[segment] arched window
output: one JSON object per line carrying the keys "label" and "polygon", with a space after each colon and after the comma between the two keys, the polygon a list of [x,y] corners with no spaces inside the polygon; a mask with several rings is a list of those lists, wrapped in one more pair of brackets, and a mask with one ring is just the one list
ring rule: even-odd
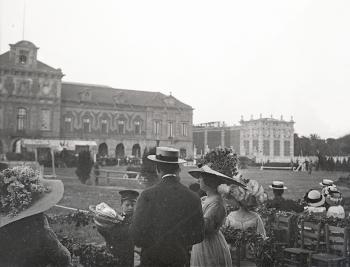
{"label": "arched window", "polygon": [[91,123],[89,118],[84,118],[83,121],[83,130],[86,134],[87,133],[91,132]]}
{"label": "arched window", "polygon": [[108,120],[106,119],[102,119],[101,122],[101,130],[102,134],[108,134]]}
{"label": "arched window", "polygon": [[23,131],[26,125],[27,112],[25,108],[18,108],[17,115],[17,130],[22,131]]}
{"label": "arched window", "polygon": [[119,119],[118,122],[118,133],[121,134],[125,134],[125,120],[121,119]]}
{"label": "arched window", "polygon": [[72,130],[72,117],[68,117],[68,116],[64,118],[64,130],[67,132],[71,132]]}
{"label": "arched window", "polygon": [[135,135],[140,135],[141,133],[141,122],[138,120],[134,122],[134,131]]}

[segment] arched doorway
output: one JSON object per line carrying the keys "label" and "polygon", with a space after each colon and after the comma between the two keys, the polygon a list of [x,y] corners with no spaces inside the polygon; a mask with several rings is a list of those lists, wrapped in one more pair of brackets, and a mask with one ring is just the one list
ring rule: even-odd
{"label": "arched doorway", "polygon": [[19,153],[21,153],[21,139],[17,139],[13,142],[12,147],[12,152]]}
{"label": "arched doorway", "polygon": [[116,157],[116,159],[121,159],[125,157],[125,149],[123,144],[121,143],[119,143],[116,147],[115,153]]}
{"label": "arched doorway", "polygon": [[132,155],[138,158],[141,158],[141,148],[139,144],[134,144],[132,148]]}
{"label": "arched doorway", "polygon": [[108,156],[108,147],[106,143],[101,143],[98,148],[98,154],[101,158],[101,156],[103,157]]}

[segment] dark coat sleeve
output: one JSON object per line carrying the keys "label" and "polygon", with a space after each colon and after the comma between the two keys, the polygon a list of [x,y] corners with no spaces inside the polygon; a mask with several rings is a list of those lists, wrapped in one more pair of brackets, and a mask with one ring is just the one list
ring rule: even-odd
{"label": "dark coat sleeve", "polygon": [[204,238],[204,221],[202,208],[201,203],[199,198],[195,198],[193,202],[192,209],[192,213],[189,220],[188,221],[186,227],[185,225],[186,233],[185,239],[188,243],[188,245],[194,245],[194,244],[202,242]]}
{"label": "dark coat sleeve", "polygon": [[150,197],[148,196],[147,191],[143,191],[137,201],[136,208],[134,213],[132,222],[130,228],[130,233],[135,245],[139,247],[145,247],[151,243],[152,243],[151,237],[152,235],[151,231],[152,231],[152,202]]}

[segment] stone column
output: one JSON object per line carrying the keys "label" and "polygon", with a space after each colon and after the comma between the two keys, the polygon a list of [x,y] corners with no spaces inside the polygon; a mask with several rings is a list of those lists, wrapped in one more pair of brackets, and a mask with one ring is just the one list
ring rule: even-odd
{"label": "stone column", "polygon": [[269,132],[270,132],[269,139],[269,149],[270,147],[269,159],[275,158],[274,157],[274,134],[273,129],[274,128],[270,127]]}
{"label": "stone column", "polygon": [[251,126],[249,129],[249,150],[247,154],[249,155],[253,155],[253,151],[254,153],[253,148],[253,129]]}
{"label": "stone column", "polygon": [[221,147],[224,148],[225,146],[225,131],[223,130],[221,130]]}
{"label": "stone column", "polygon": [[208,136],[208,134],[207,129],[204,129],[204,143],[203,154],[205,154],[206,148],[208,144],[207,145],[208,140],[207,142]]}

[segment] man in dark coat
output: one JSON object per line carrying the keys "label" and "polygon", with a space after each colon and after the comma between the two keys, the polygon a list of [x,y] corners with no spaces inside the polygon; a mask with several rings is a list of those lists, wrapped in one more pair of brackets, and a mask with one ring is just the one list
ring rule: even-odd
{"label": "man in dark coat", "polygon": [[272,185],[269,187],[273,189],[274,199],[270,200],[268,200],[266,204],[267,208],[274,208],[278,210],[289,212],[294,212],[299,213],[304,211],[304,207],[301,205],[292,200],[283,198],[283,196],[282,196],[284,192],[287,188],[282,181],[273,181]]}
{"label": "man in dark coat", "polygon": [[158,184],[142,192],[137,202],[136,209],[130,230],[136,246],[141,247],[141,267],[162,267],[160,266],[182,267],[189,263],[189,250],[193,244],[200,243],[204,237],[204,221],[200,199],[196,194],[180,183],[180,179],[178,175],[180,170],[179,163],[185,162],[178,158],[179,152],[177,149],[162,147],[157,147],[156,154],[147,157],[157,163],[157,172],[161,180]]}

